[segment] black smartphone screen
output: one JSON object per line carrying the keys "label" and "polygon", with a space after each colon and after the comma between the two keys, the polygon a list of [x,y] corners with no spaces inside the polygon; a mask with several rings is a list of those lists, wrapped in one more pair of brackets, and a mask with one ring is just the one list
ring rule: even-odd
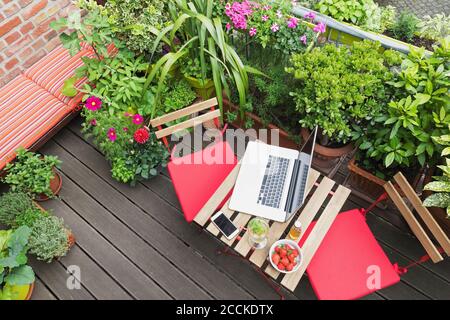
{"label": "black smartphone screen", "polygon": [[222,213],[214,220],[215,225],[228,237],[234,233],[237,229],[227,217]]}

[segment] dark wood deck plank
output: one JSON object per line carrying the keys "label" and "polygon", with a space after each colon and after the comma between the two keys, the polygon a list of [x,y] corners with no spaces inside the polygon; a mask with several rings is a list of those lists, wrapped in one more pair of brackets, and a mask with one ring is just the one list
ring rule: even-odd
{"label": "dark wood deck plank", "polygon": [[[53,154],[58,155],[65,165],[63,168],[63,172],[77,183],[83,183],[83,188],[106,208],[112,212],[131,229],[153,246],[163,255],[171,258],[171,262],[178,266],[181,269],[191,278],[197,282],[217,299],[249,299],[253,297],[239,287],[235,284],[225,275],[198,255],[183,242],[158,223],[106,182],[96,177],[96,174],[81,164],[66,151],[56,144],[48,143],[46,150]],[[135,192],[137,188],[145,188],[139,184],[136,188],[130,188],[129,193]],[[147,200],[152,204],[151,199]],[[171,276],[168,272],[167,276]]]}
{"label": "dark wood deck plank", "polygon": [[54,214],[63,218],[67,225],[70,225],[72,230],[77,238],[77,244],[103,268],[105,272],[113,278],[128,292],[136,299],[170,299],[170,296],[165,293],[157,284],[146,275],[131,261],[106,240],[101,234],[92,227],[75,212],[62,201],[51,201],[45,204],[45,207],[53,210]]}
{"label": "dark wood deck plank", "polygon": [[35,285],[31,298],[31,300],[58,300],[38,277],[35,281]]}

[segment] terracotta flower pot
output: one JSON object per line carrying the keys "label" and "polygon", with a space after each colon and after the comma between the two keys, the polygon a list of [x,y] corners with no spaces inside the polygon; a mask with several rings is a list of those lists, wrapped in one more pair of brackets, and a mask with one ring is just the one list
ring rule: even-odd
{"label": "terracotta flower pot", "polygon": [[[347,144],[341,147],[333,148],[324,146],[316,143],[314,151],[313,164],[318,167],[327,171],[335,166],[339,162],[341,158],[351,153],[354,149],[353,143]],[[303,141],[307,140],[311,133],[310,129],[304,128],[301,129],[301,134]]]}
{"label": "terracotta flower pot", "polygon": [[27,294],[25,298],[25,300],[31,300],[31,297],[35,287],[35,282],[33,282],[29,287],[28,293]]}
{"label": "terracotta flower pot", "polygon": [[[62,187],[62,178],[59,172],[55,169],[53,169],[54,177],[50,182],[50,187],[52,191],[52,192],[55,196],[58,195]],[[47,201],[51,198],[44,194],[39,194],[41,195],[36,196],[35,200],[39,202]]]}

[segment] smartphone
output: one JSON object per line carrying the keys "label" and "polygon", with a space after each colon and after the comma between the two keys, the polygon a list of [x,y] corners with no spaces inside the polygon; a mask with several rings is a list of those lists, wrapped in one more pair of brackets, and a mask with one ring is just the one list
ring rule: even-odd
{"label": "smartphone", "polygon": [[223,212],[219,211],[211,218],[212,223],[216,226],[227,239],[230,240],[237,236],[239,234],[239,230],[230,220]]}

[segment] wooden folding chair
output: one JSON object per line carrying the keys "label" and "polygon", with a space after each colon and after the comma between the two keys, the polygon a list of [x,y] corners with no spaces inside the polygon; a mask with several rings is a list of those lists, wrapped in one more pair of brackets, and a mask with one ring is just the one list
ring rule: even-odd
{"label": "wooden folding chair", "polygon": [[[187,221],[191,222],[200,210],[210,198],[237,164],[237,159],[231,147],[227,142],[220,138],[220,140],[202,150],[175,159],[173,149],[172,152],[172,158],[168,165],[168,170],[170,175],[183,212]],[[155,134],[158,139],[162,139],[167,148],[170,150],[169,142],[166,138],[181,131],[201,124],[207,121],[214,120],[217,127],[219,126],[220,110],[216,109],[217,103],[217,99],[213,98],[176,111],[150,121],[150,125],[159,129]],[[204,160],[206,155],[224,155],[223,161],[212,163]],[[210,111],[173,125],[169,124],[180,119],[206,110]],[[221,133],[221,138],[226,128],[226,124]]]}
{"label": "wooden folding chair", "polygon": [[[424,207],[421,200],[403,175],[403,174],[399,172],[394,177],[395,182],[414,208],[420,218],[442,248],[446,255],[450,257],[450,240],[426,207]],[[434,243],[404,200],[400,195],[398,191],[394,186],[392,182],[389,182],[384,185],[386,191],[408,224],[411,229],[422,245],[433,262],[436,263],[442,261],[443,257],[439,249]]]}

